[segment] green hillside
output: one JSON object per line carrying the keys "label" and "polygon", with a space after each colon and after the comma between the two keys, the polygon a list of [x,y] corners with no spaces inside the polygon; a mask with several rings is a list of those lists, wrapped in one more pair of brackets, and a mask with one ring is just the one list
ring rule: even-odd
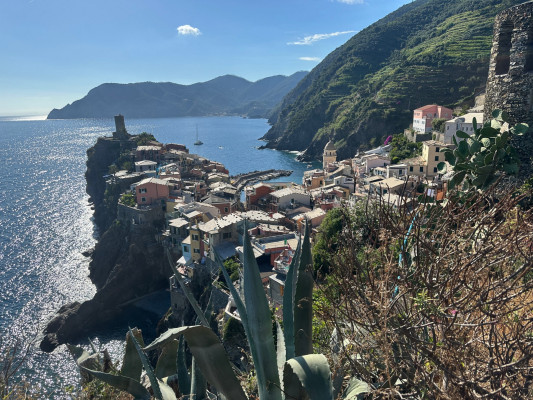
{"label": "green hillside", "polygon": [[334,141],[341,157],[351,157],[361,145],[366,146],[374,136],[379,139],[404,130],[411,122],[413,109],[428,104],[436,103],[450,107],[472,104],[475,95],[482,91],[486,82],[492,38],[494,16],[503,9],[524,2],[513,0],[418,0],[404,6],[363,30],[329,55],[298,84],[284,99],[271,118],[272,127],[263,139],[269,140],[268,147],[289,150],[305,150],[304,158],[309,159],[320,157],[324,146],[334,132]]}

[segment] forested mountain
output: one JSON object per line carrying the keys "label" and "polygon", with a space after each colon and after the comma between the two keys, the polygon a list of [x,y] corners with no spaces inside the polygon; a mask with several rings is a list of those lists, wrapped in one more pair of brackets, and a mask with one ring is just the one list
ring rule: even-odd
{"label": "forested mountain", "polygon": [[304,150],[303,159],[319,158],[328,139],[332,136],[341,158],[353,156],[360,145],[367,145],[374,137],[380,140],[390,134],[402,132],[412,120],[412,109],[428,104],[436,103],[451,107],[472,104],[474,96],[483,90],[487,78],[489,57],[491,48],[494,16],[503,9],[524,2],[519,0],[415,0],[361,31],[331,53],[288,94],[270,119],[272,127],[264,138],[269,141],[267,147],[289,150]]}
{"label": "forested mountain", "polygon": [[93,89],[84,97],[60,109],[53,109],[48,116],[49,119],[85,118],[96,117],[110,117],[120,113],[130,118],[172,117],[189,116],[222,115],[244,115],[250,117],[258,117],[267,118],[273,109],[292,88],[305,76],[307,72],[301,71],[287,77],[279,75],[266,78],[254,82],[250,82],[242,78],[230,75],[222,76],[209,81],[190,85],[182,85],[168,82],[164,83],[147,82],[126,84],[106,83]]}

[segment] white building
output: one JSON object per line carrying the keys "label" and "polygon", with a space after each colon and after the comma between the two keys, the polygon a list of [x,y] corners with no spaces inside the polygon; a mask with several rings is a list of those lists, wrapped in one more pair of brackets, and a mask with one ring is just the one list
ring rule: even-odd
{"label": "white building", "polygon": [[481,127],[483,123],[483,113],[469,113],[462,116],[454,118],[450,120],[445,122],[444,133],[439,135],[442,137],[440,141],[446,144],[453,144],[453,137],[455,136],[458,143],[461,139],[456,136],[457,131],[462,131],[470,135],[474,134],[473,119],[475,118],[478,127]]}

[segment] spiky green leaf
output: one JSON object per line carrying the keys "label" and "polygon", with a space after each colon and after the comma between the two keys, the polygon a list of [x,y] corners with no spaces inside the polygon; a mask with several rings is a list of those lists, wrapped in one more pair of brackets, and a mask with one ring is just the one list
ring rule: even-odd
{"label": "spiky green leaf", "polygon": [[118,389],[126,392],[130,394],[137,400],[150,400],[151,398],[150,394],[148,391],[140,382],[125,376],[111,374],[93,370],[84,367],[80,367],[80,371],[81,370],[106,383]]}
{"label": "spiky green leaf", "polygon": [[[143,367],[142,362],[134,345],[129,333],[126,336],[126,340],[125,351],[123,359],[122,367],[120,373],[125,376],[129,377],[135,380],[140,381],[141,376]],[[142,333],[138,328],[133,328],[132,331],[133,335],[137,340],[141,346],[144,346],[144,342],[143,340]]]}
{"label": "spiky green leaf", "polygon": [[189,374],[187,368],[185,354],[185,347],[184,336],[179,336],[179,342],[177,360],[177,374],[179,387],[181,394],[186,394],[190,393],[190,379]]}
{"label": "spiky green leaf", "polygon": [[156,376],[153,368],[151,364],[134,335],[130,327],[128,334],[129,334],[137,352],[141,360],[142,364],[151,384],[152,389],[154,396],[159,400],[168,400],[164,398],[158,380]]}
{"label": "spiky green leaf", "polygon": [[[168,341],[175,339],[182,335],[185,337],[191,352],[195,358],[203,374],[210,383],[221,393],[228,399],[245,400],[246,397],[235,374],[229,362],[223,346],[218,337],[211,329],[201,325],[169,329],[144,349],[148,351],[161,346]],[[274,359],[274,369],[276,364]]]}
{"label": "spiky green leaf", "polygon": [[155,372],[157,378],[162,379],[165,377],[173,375],[177,373],[176,367],[177,365],[177,357],[179,344],[178,340],[173,340],[168,342],[163,346],[162,351],[157,361]]}
{"label": "spiky green leaf", "polygon": [[437,166],[439,175],[440,174],[445,174],[447,171],[447,166],[445,162],[440,162]]}
{"label": "spiky green leaf", "polygon": [[284,336],[286,351],[286,360],[294,357],[295,346],[294,343],[294,295],[296,283],[297,269],[297,264],[299,261],[301,254],[301,238],[299,241],[288,270],[285,283],[285,290],[283,296],[283,314]]}
{"label": "spiky green leaf", "polygon": [[313,352],[312,339],[312,320],[313,316],[312,303],[312,298],[314,282],[312,272],[312,258],[310,240],[310,228],[308,223],[306,222],[305,232],[302,247],[298,268],[298,272],[294,302],[294,321],[295,343],[295,356],[302,356]]}
{"label": "spiky green leaf", "polygon": [[255,257],[253,251],[248,232],[245,225],[243,243],[244,281],[244,295],[250,333],[255,342],[255,348],[250,347],[256,370],[259,396],[263,400],[281,400],[281,395],[279,377],[276,365],[276,354],[272,332],[272,323],[269,305],[266,296]]}
{"label": "spiky green leaf", "polygon": [[368,384],[362,381],[355,378],[351,378],[348,385],[345,395],[344,400],[360,400],[364,398],[365,394],[370,392],[370,388]]}
{"label": "spiky green leaf", "polygon": [[277,341],[276,345],[277,357],[277,362],[278,372],[280,377],[281,389],[283,389],[283,371],[284,365],[286,361],[286,351],[283,331],[278,321],[276,321],[276,337]]}
{"label": "spiky green leaf", "polygon": [[324,400],[333,399],[333,391],[330,368],[325,356],[321,354],[310,354],[302,356],[296,357],[287,361],[284,370],[284,390],[287,398],[302,398],[302,388],[306,392],[310,400]]}
{"label": "spiky green leaf", "polygon": [[193,357],[192,361],[191,372],[192,370],[191,377],[191,395],[192,399],[199,400],[205,400],[207,397],[207,383],[205,378],[197,364],[195,357]]}

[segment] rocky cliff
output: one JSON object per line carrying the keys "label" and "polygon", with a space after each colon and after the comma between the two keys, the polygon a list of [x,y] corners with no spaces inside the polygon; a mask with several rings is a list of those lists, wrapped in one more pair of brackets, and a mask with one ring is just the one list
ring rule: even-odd
{"label": "rocky cliff", "polygon": [[95,220],[102,234],[91,255],[90,276],[98,291],[92,299],[81,303],[74,303],[63,306],[49,323],[44,331],[45,336],[40,346],[43,351],[51,351],[61,344],[74,341],[105,325],[116,318],[127,305],[148,294],[167,287],[169,277],[172,273],[164,256],[164,250],[155,238],[162,221],[157,221],[153,224],[139,225],[132,225],[128,222],[116,220],[116,203],[111,207],[105,200],[105,181],[102,177],[124,149],[132,148],[134,142],[130,140],[120,141],[101,138],[88,152],[87,171],[86,175],[87,189],[95,206]]}

